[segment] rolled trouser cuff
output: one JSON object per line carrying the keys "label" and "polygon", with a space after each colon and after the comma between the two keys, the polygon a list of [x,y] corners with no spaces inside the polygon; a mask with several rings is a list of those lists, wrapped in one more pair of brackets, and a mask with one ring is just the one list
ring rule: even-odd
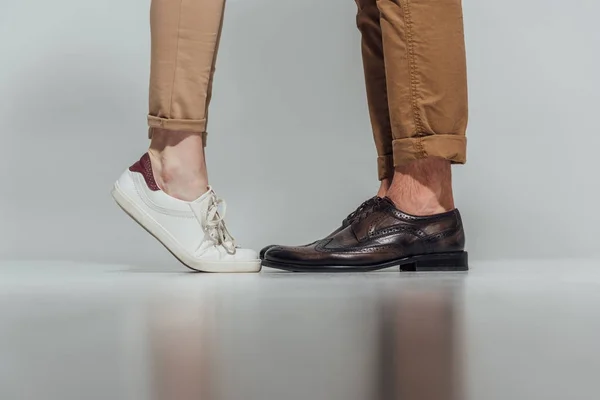
{"label": "rolled trouser cuff", "polygon": [[206,120],[186,120],[166,119],[148,115],[148,124],[149,128],[148,135],[149,139],[152,139],[153,129],[156,128],[174,131],[181,131],[201,134],[204,147],[207,143]]}
{"label": "rolled trouser cuff", "polygon": [[378,176],[380,181],[387,179],[392,179],[394,174],[394,158],[392,154],[388,154],[390,155],[379,156],[377,160],[378,168]]}
{"label": "rolled trouser cuff", "polygon": [[446,134],[435,134],[437,135],[424,136],[393,140],[393,147],[394,167],[405,165],[416,160],[432,157],[439,157],[450,161],[454,164],[466,164],[467,144],[466,137],[462,135]]}
{"label": "rolled trouser cuff", "polygon": [[159,128],[168,130],[193,132],[202,133],[206,131],[206,127],[207,123],[206,119],[198,120],[187,120],[169,119],[157,117],[150,115],[148,117],[148,124],[150,128]]}

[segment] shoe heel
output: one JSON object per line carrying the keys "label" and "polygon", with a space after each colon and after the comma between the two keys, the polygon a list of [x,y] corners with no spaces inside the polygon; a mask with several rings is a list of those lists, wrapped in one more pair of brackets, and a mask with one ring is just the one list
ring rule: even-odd
{"label": "shoe heel", "polygon": [[447,271],[469,271],[468,262],[468,252],[456,252],[454,253],[441,253],[415,257],[411,263],[399,266],[401,271],[422,272]]}

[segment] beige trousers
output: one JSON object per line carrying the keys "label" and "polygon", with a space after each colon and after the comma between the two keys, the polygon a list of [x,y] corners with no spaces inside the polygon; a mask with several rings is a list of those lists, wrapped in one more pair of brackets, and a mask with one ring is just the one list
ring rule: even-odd
{"label": "beige trousers", "polygon": [[[370,114],[378,157],[379,179],[391,178],[395,168],[415,160],[432,156],[444,158],[454,163],[464,163],[466,159],[466,130],[468,115],[465,50],[461,0],[356,0],[358,7],[357,23],[362,35],[362,52]],[[152,45],[149,127],[205,133],[216,60],[223,20],[225,0],[152,0],[151,15]]]}
{"label": "beige trousers", "polygon": [[395,166],[401,166],[412,161],[432,156],[441,157],[455,163],[466,163],[466,131],[468,115],[466,63],[461,0],[356,0],[358,7],[357,23],[362,35],[362,50],[369,107],[378,157],[379,180],[392,178]]}
{"label": "beige trousers", "polygon": [[206,133],[208,110],[212,92],[213,79],[223,20],[225,0],[152,0],[151,13],[151,32],[152,38],[149,111],[148,121],[150,128]]}

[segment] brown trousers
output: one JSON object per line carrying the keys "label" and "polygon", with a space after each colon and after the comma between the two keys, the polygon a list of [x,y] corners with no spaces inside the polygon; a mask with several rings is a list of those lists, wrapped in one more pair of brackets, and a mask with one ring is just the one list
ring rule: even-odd
{"label": "brown trousers", "polygon": [[[466,130],[468,115],[465,50],[461,0],[356,0],[359,9],[357,23],[362,35],[362,50],[369,108],[378,156],[379,179],[391,178],[395,167],[426,157],[442,157],[454,163],[464,163],[466,159]],[[151,17],[152,41],[152,65],[151,69],[149,126],[173,130],[180,130],[205,133],[214,72],[223,20],[225,0],[152,0]]]}

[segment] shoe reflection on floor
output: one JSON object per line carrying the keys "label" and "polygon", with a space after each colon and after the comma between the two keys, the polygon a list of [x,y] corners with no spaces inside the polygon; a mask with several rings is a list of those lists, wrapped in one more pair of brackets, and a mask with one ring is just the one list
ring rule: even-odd
{"label": "shoe reflection on floor", "polygon": [[[463,400],[461,333],[462,320],[461,291],[454,287],[417,287],[408,285],[392,293],[380,294],[370,306],[359,310],[356,303],[338,303],[345,315],[331,321],[331,310],[310,305],[293,309],[280,325],[281,309],[258,308],[250,307],[244,310],[256,324],[246,327],[241,321],[240,308],[228,307],[208,296],[185,298],[161,298],[149,310],[151,369],[150,383],[153,400],[236,400],[243,394],[245,400],[264,399],[275,393],[288,393],[290,399],[318,397],[329,400],[342,400],[341,393],[355,395],[372,393],[369,400]],[[321,327],[330,334],[321,335],[301,317],[302,312],[320,313],[311,318],[314,324],[335,324]],[[253,346],[252,357],[240,353],[240,346]],[[372,323],[371,329],[361,331],[361,324]],[[341,363],[335,360],[353,360],[358,363]],[[318,368],[319,364],[335,367],[331,369]],[[366,319],[365,310],[370,310],[372,318]],[[351,357],[345,353],[350,350],[356,354]],[[237,321],[232,325],[225,321]]]}
{"label": "shoe reflection on floor", "polygon": [[384,400],[460,400],[464,398],[462,391],[462,368],[459,324],[460,314],[459,299],[455,290],[439,288],[435,290],[425,289],[404,290],[383,302],[381,317],[381,350],[379,368],[379,399]]}
{"label": "shoe reflection on floor", "polygon": [[153,400],[217,400],[215,380],[217,374],[214,353],[215,336],[214,325],[214,304],[204,299],[200,302],[174,298],[171,302],[155,305],[150,313],[150,322],[151,370],[150,383]]}

